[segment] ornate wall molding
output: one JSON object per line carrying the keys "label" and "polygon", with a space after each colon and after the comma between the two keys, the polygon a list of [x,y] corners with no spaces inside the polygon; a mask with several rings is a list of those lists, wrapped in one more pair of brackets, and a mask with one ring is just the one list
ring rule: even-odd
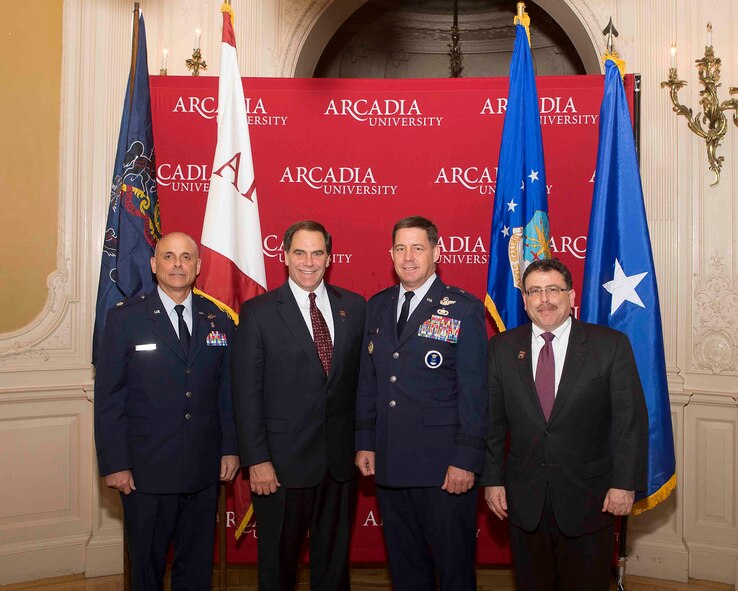
{"label": "ornate wall molding", "polygon": [[693,323],[693,370],[714,374],[738,375],[738,283],[726,271],[723,257],[716,251],[710,259],[704,276],[697,279],[694,290]]}

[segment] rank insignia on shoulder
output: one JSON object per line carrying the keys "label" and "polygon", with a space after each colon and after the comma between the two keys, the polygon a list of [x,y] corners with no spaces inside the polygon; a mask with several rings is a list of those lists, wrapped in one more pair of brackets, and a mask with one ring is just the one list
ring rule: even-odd
{"label": "rank insignia on shoulder", "polygon": [[215,331],[211,331],[206,338],[206,346],[220,346],[224,347],[228,345],[227,340],[226,334]]}
{"label": "rank insignia on shoulder", "polygon": [[440,305],[445,306],[451,305],[456,303],[456,301],[455,300],[451,300],[448,296],[445,296],[444,298],[439,301]]}

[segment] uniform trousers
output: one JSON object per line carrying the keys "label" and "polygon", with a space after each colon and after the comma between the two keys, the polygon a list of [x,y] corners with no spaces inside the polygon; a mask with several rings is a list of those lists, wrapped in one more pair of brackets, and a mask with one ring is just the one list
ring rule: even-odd
{"label": "uniform trousers", "polygon": [[392,488],[376,485],[377,498],[381,514],[390,570],[394,589],[398,591],[426,591],[438,588],[436,580],[442,591],[473,591],[476,587],[474,566],[476,543],[476,518],[477,492],[476,486],[466,493],[458,495],[446,493],[439,487],[405,488]]}
{"label": "uniform trousers", "polygon": [[258,528],[258,567],[259,589],[263,591],[293,591],[296,583],[297,568],[305,538],[309,534],[310,564],[310,582],[312,591],[341,591],[350,589],[349,567],[348,563],[350,528],[355,500],[355,479],[343,482],[336,481],[328,471],[320,484],[314,487],[298,488],[281,487],[273,494],[252,496]]}
{"label": "uniform trousers", "polygon": [[509,528],[511,552],[515,574],[517,591],[608,591],[610,583],[613,551],[613,524],[589,534],[574,537],[568,536],[561,532],[556,522],[550,498],[547,492],[540,522],[534,531],[528,532],[510,523]]}
{"label": "uniform trousers", "polygon": [[192,493],[168,494],[150,494],[134,491],[127,495],[121,493],[124,511],[124,519],[130,563],[131,585],[133,591],[162,591],[168,551],[173,542],[174,550],[171,574],[171,591],[208,591],[211,586],[218,489],[218,483],[199,491]]}

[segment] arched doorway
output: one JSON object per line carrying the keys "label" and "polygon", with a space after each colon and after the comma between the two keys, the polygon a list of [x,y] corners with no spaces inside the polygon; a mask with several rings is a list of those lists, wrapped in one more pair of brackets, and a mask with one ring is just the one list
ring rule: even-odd
{"label": "arched doorway", "polygon": [[[330,3],[317,1],[310,5],[296,22],[291,33],[292,40],[283,53],[281,68],[283,75],[307,76],[396,78],[448,76],[448,47],[450,40],[452,0],[344,0]],[[588,32],[599,25],[591,23],[586,27],[582,16],[562,0],[541,0],[527,3],[532,22],[532,38],[535,67],[539,75],[600,73],[599,51]],[[459,24],[465,77],[506,75],[512,49],[514,8],[508,0],[459,0]]]}

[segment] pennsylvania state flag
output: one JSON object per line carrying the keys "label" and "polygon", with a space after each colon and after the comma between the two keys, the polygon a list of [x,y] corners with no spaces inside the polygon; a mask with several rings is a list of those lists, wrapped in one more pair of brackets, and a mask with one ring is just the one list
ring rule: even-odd
{"label": "pennsylvania state flag", "polygon": [[523,306],[521,278],[526,267],[534,260],[550,258],[548,211],[538,97],[526,28],[518,23],[511,64],[508,100],[501,142],[491,232],[487,293],[485,305],[501,332],[529,321]]}
{"label": "pennsylvania state flag", "polygon": [[589,229],[582,300],[581,319],[588,322],[610,326],[627,334],[632,345],[647,404],[649,417],[649,457],[648,492],[637,494],[633,515],[646,511],[667,498],[676,485],[675,460],[658,293],[632,127],[624,89],[619,70],[611,59],[606,62],[605,88],[600,114],[599,142],[594,193]]}
{"label": "pennsylvania state flag", "polygon": [[96,363],[107,311],[119,301],[145,293],[154,287],[150,261],[154,247],[161,234],[156,180],[145,29],[143,15],[140,14],[135,63],[129,75],[116,154],[103,247],[94,326],[92,362]]}

